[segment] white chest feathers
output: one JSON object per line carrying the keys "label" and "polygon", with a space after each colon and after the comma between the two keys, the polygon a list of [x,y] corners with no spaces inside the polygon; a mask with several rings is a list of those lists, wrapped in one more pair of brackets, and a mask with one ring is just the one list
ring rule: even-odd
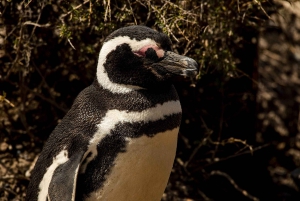
{"label": "white chest feathers", "polygon": [[146,136],[141,137],[127,140],[126,152],[118,154],[110,174],[107,176],[107,180],[99,191],[92,193],[86,201],[95,201],[99,200],[104,201],[159,201],[161,198],[167,184],[172,167],[176,151],[177,141],[177,137],[179,128],[175,128],[175,129],[156,134],[155,136],[151,138]]}
{"label": "white chest feathers", "polygon": [[[159,201],[161,198],[166,186],[173,164],[176,151],[177,142],[177,138],[179,127],[176,128],[159,133],[152,137],[144,135],[136,138],[126,138],[126,152],[122,152],[118,154],[114,162],[109,175],[106,176],[106,180],[102,187],[95,192],[91,193],[86,201],[95,201],[99,200],[104,201]],[[109,135],[110,131],[119,123],[123,123],[128,122],[132,123],[137,122],[153,122],[164,119],[170,115],[181,113],[181,107],[179,101],[170,101],[155,106],[142,111],[136,112],[120,111],[114,110],[108,111],[106,115],[98,126],[98,130],[90,141],[89,149],[92,154],[87,161],[93,159],[97,154],[96,146],[105,136]],[[85,165],[83,165],[82,170],[85,170]]]}

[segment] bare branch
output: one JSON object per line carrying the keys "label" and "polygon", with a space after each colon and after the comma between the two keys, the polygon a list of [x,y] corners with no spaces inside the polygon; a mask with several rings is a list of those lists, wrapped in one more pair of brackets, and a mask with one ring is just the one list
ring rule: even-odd
{"label": "bare branch", "polygon": [[76,50],[76,49],[70,40],[71,39],[67,39],[69,43],[74,50]]}
{"label": "bare branch", "polygon": [[233,179],[226,173],[221,171],[215,170],[211,172],[210,175],[217,175],[225,177],[233,186],[234,188],[240,192],[245,196],[254,201],[258,201],[260,200],[256,197],[250,194],[245,190],[239,187]]}
{"label": "bare branch", "polygon": [[106,1],[108,2],[104,1],[105,9],[104,21],[106,22],[107,20],[107,16],[109,16],[110,21],[111,19],[111,13],[110,0],[108,0]]}
{"label": "bare branch", "polygon": [[11,107],[15,107],[16,106],[4,97],[5,96],[0,95],[0,102],[3,101],[9,104]]}
{"label": "bare branch", "polygon": [[3,187],[5,188],[0,188],[0,193],[2,191],[6,191],[16,196],[19,195],[17,193],[12,190],[8,188]]}
{"label": "bare branch", "polygon": [[179,42],[178,38],[175,36],[171,30],[171,29],[168,24],[166,19],[165,18],[163,14],[161,14],[161,12],[154,6],[150,4],[151,8],[159,15],[160,15],[161,19],[163,19],[164,23],[164,25],[166,28],[169,34],[178,42]]}
{"label": "bare branch", "polygon": [[39,24],[29,21],[27,21],[22,24],[24,25],[32,25],[36,27],[48,27],[52,25],[49,23],[43,24]]}
{"label": "bare branch", "polygon": [[260,1],[256,0],[253,0],[255,3],[259,5],[259,6],[267,17],[270,19],[272,18],[270,17],[262,6]]}
{"label": "bare branch", "polygon": [[127,0],[128,4],[129,4],[132,15],[134,19],[135,24],[137,25],[138,24],[135,16],[132,8],[130,0]]}
{"label": "bare branch", "polygon": [[85,1],[81,4],[80,4],[77,6],[73,8],[73,9],[66,13],[61,15],[59,18],[61,20],[66,17],[66,16],[71,14],[74,10],[76,10],[80,8],[84,5],[90,2],[90,0],[87,0]]}

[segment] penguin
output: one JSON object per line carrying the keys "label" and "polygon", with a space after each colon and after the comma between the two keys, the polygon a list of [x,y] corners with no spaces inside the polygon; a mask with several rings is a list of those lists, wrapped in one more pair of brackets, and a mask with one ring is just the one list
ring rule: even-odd
{"label": "penguin", "polygon": [[177,54],[171,50],[171,42],[168,36],[145,26],[136,25],[121,28],[114,31],[105,39],[99,54],[96,76],[92,84],[79,93],[70,109],[48,138],[32,171],[26,197],[26,201],[149,201],[159,201],[166,187],[172,168],[176,152],[177,140],[182,111],[178,95],[173,85],[174,79],[179,76],[194,77],[198,74],[198,65],[196,61],[188,57]]}

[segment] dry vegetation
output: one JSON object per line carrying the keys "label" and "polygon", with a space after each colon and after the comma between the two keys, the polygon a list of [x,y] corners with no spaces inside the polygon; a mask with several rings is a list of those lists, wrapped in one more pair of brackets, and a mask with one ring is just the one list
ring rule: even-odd
{"label": "dry vegetation", "polygon": [[[199,62],[201,70],[196,83],[191,87],[189,82],[183,81],[176,85],[181,98],[184,113],[179,138],[177,155],[173,172],[162,200],[299,200],[298,189],[289,177],[279,178],[273,167],[284,167],[279,162],[275,165],[274,157],[288,158],[288,150],[277,148],[280,142],[295,138],[298,131],[286,129],[286,135],[273,138],[268,129],[258,122],[257,115],[261,102],[257,101],[258,83],[258,74],[267,75],[265,71],[258,71],[258,53],[257,49],[259,32],[270,22],[271,16],[279,13],[282,5],[269,0],[228,0],[212,1],[208,0],[196,1],[189,0],[177,1],[170,0],[158,1],[142,0],[134,1],[130,0],[114,1],[107,0],[61,1],[3,0],[0,4],[0,186],[0,200],[23,200],[29,179],[28,172],[43,144],[55,126],[70,107],[77,94],[92,82],[94,77],[98,53],[105,38],[110,32],[120,27],[135,24],[143,24],[166,33],[172,38],[174,50],[194,58]],[[298,166],[295,160],[283,168],[287,174]],[[288,118],[284,121],[295,122]]]}

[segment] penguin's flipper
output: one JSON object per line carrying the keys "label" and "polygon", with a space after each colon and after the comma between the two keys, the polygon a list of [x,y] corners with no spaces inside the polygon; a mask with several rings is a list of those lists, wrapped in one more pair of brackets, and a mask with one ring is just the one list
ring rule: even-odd
{"label": "penguin's flipper", "polygon": [[84,152],[85,151],[81,151],[76,153],[71,156],[67,162],[59,166],[55,171],[49,186],[48,195],[48,200],[51,201],[73,201],[75,200],[75,196],[77,179],[78,172],[80,165],[81,159],[83,158]]}

